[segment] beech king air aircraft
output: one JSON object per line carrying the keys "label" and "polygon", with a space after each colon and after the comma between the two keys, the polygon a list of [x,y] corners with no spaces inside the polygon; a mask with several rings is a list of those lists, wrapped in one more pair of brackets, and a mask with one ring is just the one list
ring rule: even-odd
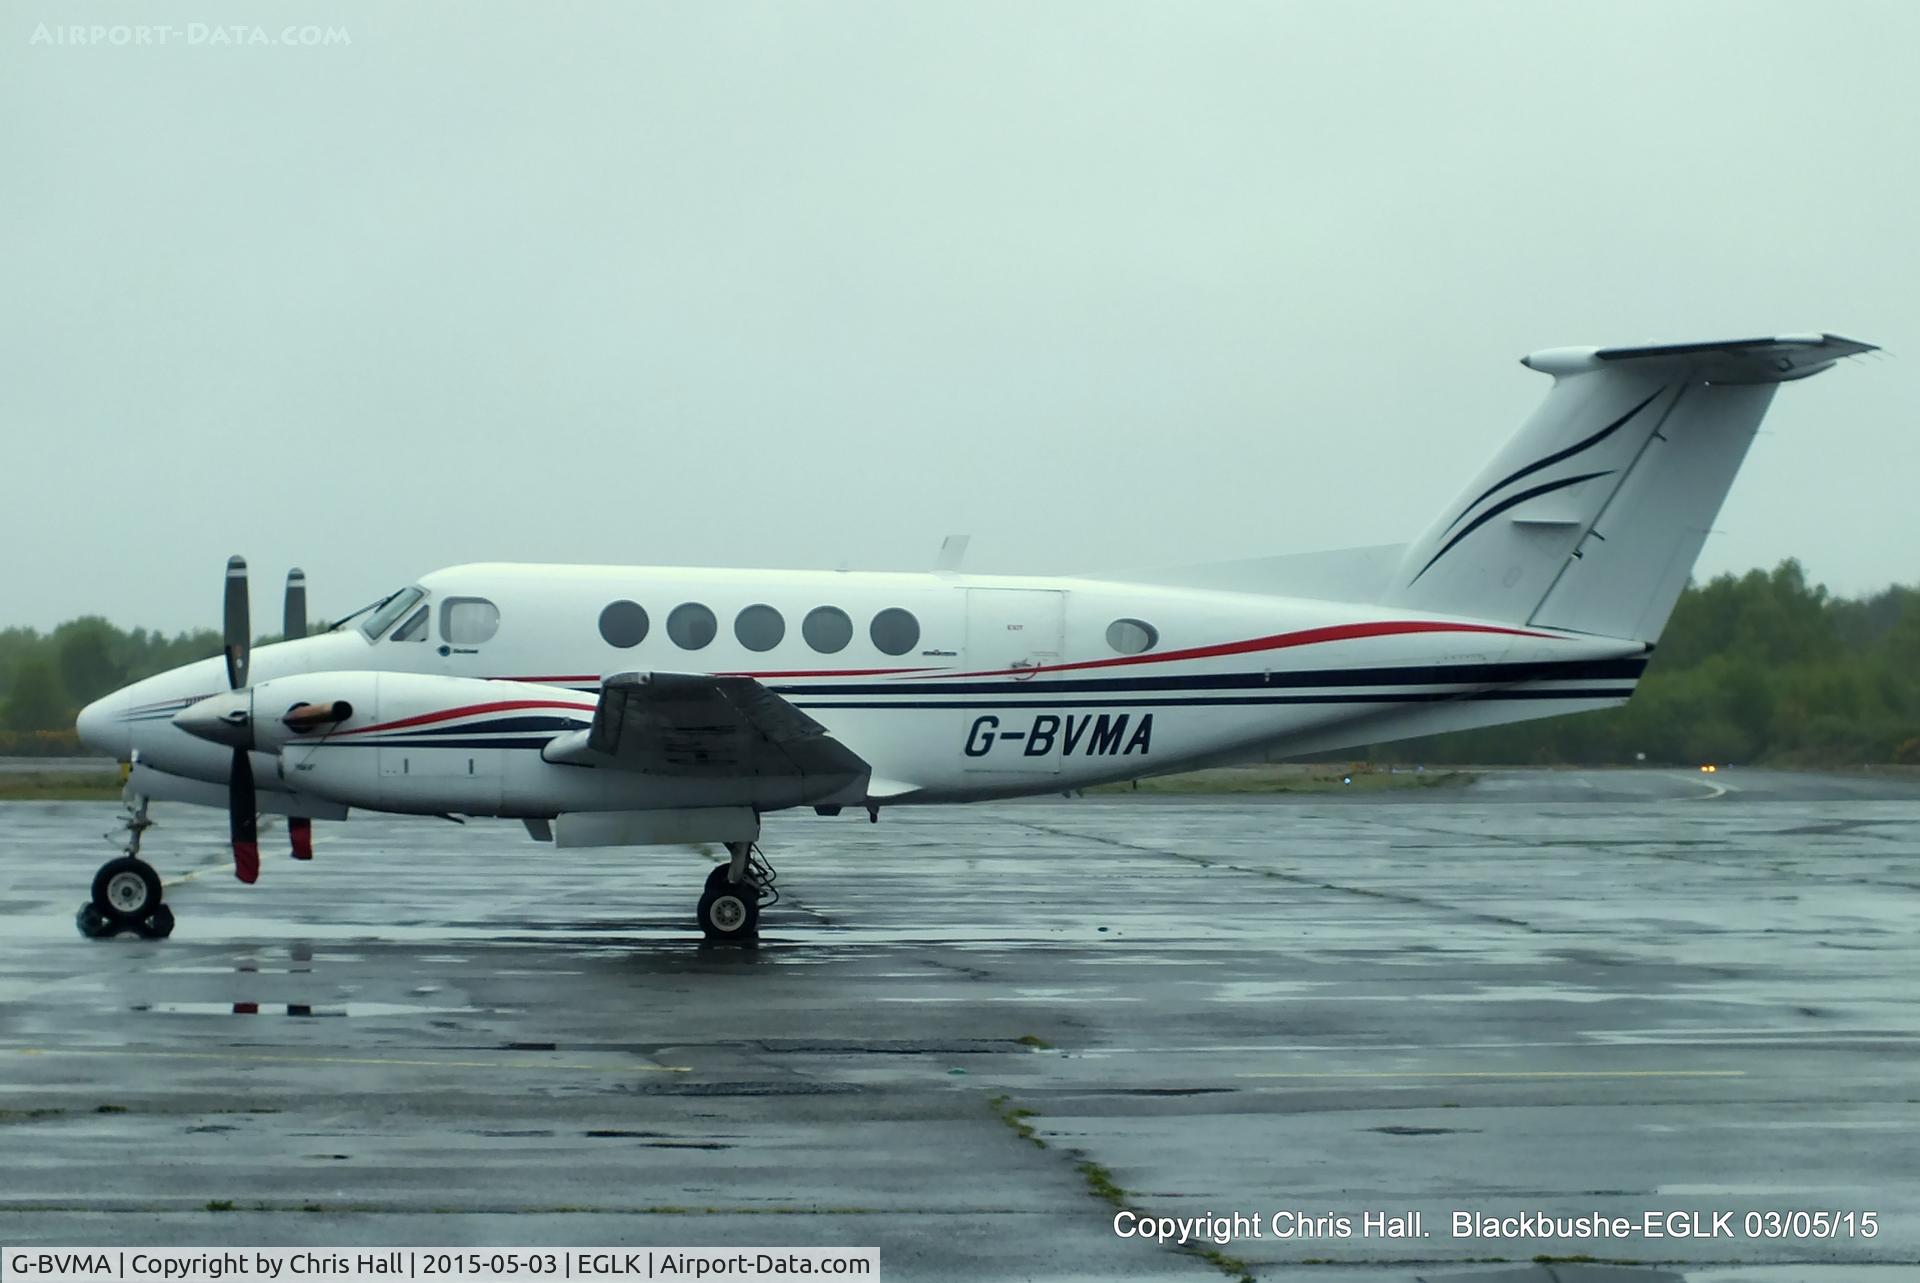
{"label": "beech king air aircraft", "polygon": [[1127,575],[1047,579],[959,574],[956,553],[928,574],[478,564],[439,570],[316,635],[307,636],[304,580],[290,576],[284,641],[249,654],[246,565],[228,565],[224,654],[135,683],[83,709],[77,727],[86,745],[130,761],[126,852],[101,867],[78,921],[88,935],[170,933],[159,876],[137,855],[150,798],[228,807],[239,880],[258,877],[257,812],[287,815],[293,857],[311,858],[311,821],[345,819],[351,810],[520,818],[533,838],[566,846],[719,843],[729,850],[697,902],[700,929],[722,940],[753,936],[773,878],[756,845],[765,813],[809,806],[820,814],[1062,791],[1266,754],[1298,755],[1622,704],[1633,691],[1776,388],[1873,347],[1823,334],[1656,347],[1547,349],[1522,361],[1555,381],[1542,406],[1414,543]]}

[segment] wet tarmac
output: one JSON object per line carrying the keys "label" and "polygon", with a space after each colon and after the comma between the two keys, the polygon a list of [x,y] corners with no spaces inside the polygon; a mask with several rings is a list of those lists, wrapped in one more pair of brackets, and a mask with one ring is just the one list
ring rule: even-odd
{"label": "wet tarmac", "polygon": [[[765,837],[786,893],[755,948],[702,946],[690,924],[707,857],[687,849],[554,851],[506,824],[371,819],[316,827],[316,861],[270,860],[258,886],[237,885],[223,865],[224,816],[170,807],[147,840],[180,921],[170,942],[81,940],[71,922],[118,809],[106,804],[0,802],[0,1243],[879,1245],[888,1278],[1258,1278],[1366,1280],[1876,1280],[1920,1273],[1920,786],[1848,777],[1644,771],[1491,774],[1473,786],[1351,798],[1088,798],[822,818],[772,817]],[[1156,1216],[1248,1215],[1264,1230],[1202,1255],[1114,1234],[1120,1207]],[[1625,1239],[1454,1236],[1453,1213],[1631,1217]],[[1729,1237],[1650,1237],[1638,1231],[1645,1212],[1732,1212]],[[1794,1211],[1854,1214],[1851,1232],[1795,1234]],[[1366,1235],[1366,1213],[1421,1214],[1416,1237]],[[1320,1217],[1324,1235],[1275,1239],[1273,1213]]]}

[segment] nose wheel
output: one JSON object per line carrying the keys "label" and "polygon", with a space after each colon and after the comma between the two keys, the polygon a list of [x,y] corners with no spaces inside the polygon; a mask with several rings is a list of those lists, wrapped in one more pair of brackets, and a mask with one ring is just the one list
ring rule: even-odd
{"label": "nose wheel", "polygon": [[163,903],[163,886],[156,870],[138,856],[142,835],[154,823],[147,816],[147,798],[140,796],[128,802],[128,816],[122,823],[128,834],[122,854],[104,863],[93,878],[90,898],[76,914],[76,925],[83,936],[92,939],[109,938],[130,930],[147,939],[164,939],[172,933],[175,923],[173,912]]}

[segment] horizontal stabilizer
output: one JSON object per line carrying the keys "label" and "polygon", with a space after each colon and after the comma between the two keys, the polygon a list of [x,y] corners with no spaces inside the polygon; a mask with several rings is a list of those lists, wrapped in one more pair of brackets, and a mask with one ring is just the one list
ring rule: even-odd
{"label": "horizontal stabilizer", "polygon": [[1681,344],[1602,348],[1560,348],[1531,354],[1521,361],[1530,368],[1558,376],[1632,363],[1644,369],[1658,365],[1669,367],[1691,379],[1710,384],[1778,383],[1803,378],[1821,372],[1843,358],[1878,350],[1874,345],[1831,334],[1812,334]]}

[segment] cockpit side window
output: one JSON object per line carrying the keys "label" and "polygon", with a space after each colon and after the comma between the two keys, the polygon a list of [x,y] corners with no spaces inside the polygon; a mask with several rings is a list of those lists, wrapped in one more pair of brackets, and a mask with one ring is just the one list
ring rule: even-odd
{"label": "cockpit side window", "polygon": [[441,607],[440,630],[442,641],[452,645],[477,646],[491,639],[499,628],[500,612],[490,600],[474,597],[452,597],[445,600]]}
{"label": "cockpit side window", "polygon": [[414,614],[391,635],[390,640],[396,642],[417,642],[426,640],[428,620],[430,613],[430,608],[422,604]]}
{"label": "cockpit side window", "polygon": [[393,594],[369,614],[361,626],[369,640],[376,641],[423,598],[425,592],[417,587],[407,587]]}

